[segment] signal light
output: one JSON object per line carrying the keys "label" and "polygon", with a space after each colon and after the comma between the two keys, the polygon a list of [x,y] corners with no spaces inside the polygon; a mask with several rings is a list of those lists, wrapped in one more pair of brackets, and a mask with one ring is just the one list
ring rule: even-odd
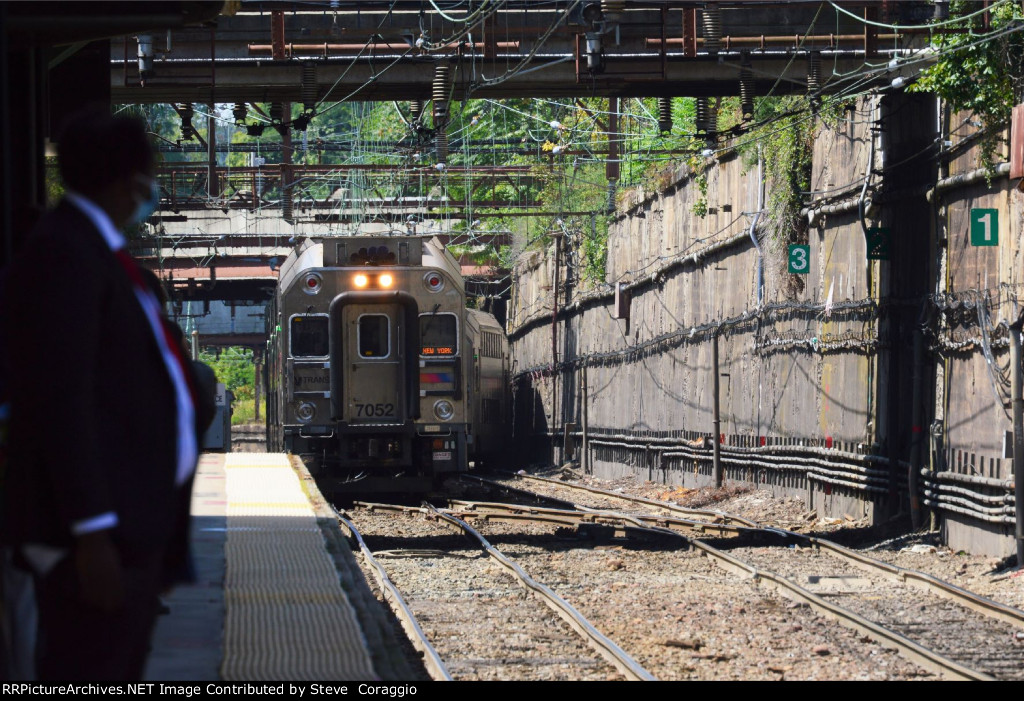
{"label": "signal light", "polygon": [[361,273],[354,276],[354,283],[357,288],[365,288],[368,284],[368,279],[367,275]]}
{"label": "signal light", "polygon": [[438,272],[428,272],[424,277],[424,284],[428,291],[433,292],[439,292],[444,286],[444,279]]}
{"label": "signal light", "polygon": [[316,273],[310,273],[305,277],[303,290],[308,294],[313,295],[318,294],[322,286],[322,279],[320,275]]}
{"label": "signal light", "polygon": [[394,281],[392,275],[386,273],[378,276],[378,283],[380,287],[385,288],[390,288]]}

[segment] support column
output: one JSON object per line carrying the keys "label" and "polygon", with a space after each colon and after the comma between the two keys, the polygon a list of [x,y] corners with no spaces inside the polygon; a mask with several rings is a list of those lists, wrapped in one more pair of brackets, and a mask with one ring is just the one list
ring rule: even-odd
{"label": "support column", "polygon": [[1010,356],[1013,444],[1013,475],[1015,487],[1015,530],[1017,565],[1018,569],[1024,569],[1024,478],[1024,416],[1024,399],[1022,395],[1021,332],[1024,325],[1024,315],[1010,326]]}
{"label": "support column", "polygon": [[209,106],[207,145],[208,154],[208,193],[211,198],[216,198],[220,196],[219,184],[217,168],[216,133],[216,120],[214,116],[216,106],[212,102]]}
{"label": "support column", "polygon": [[720,450],[721,446],[720,400],[719,363],[719,338],[717,329],[712,336],[713,397],[713,474],[715,487],[720,489],[723,481]]}

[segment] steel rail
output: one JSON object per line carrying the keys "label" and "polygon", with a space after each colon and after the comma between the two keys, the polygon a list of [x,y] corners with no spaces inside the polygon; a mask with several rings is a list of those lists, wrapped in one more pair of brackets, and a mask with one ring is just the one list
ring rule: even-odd
{"label": "steel rail", "polygon": [[[616,512],[592,509],[570,510],[489,502],[484,502],[449,499],[450,512],[487,520],[507,519],[513,521],[532,519],[568,524],[591,523],[602,525],[614,525],[622,523],[622,516]],[[661,527],[688,532],[707,533],[724,537],[734,537],[755,529],[744,527],[675,518],[657,515],[630,515],[647,526]]]}
{"label": "steel rail", "polygon": [[884,562],[845,547],[831,541],[800,534],[792,534],[805,540],[835,556],[868,571],[880,573],[892,581],[908,584],[947,599],[995,619],[1024,628],[1024,611],[986,598],[925,573]]}
{"label": "steel rail", "polygon": [[[589,492],[623,500],[635,502],[685,515],[711,517],[717,519],[726,524],[733,523],[753,528],[761,528],[760,524],[750,520],[716,511],[685,508],[677,505],[641,497],[634,497],[607,490],[582,485],[565,483],[558,480],[530,475],[513,474],[512,477],[526,481],[537,481]],[[475,476],[465,475],[463,476],[487,482],[492,482]]]}
{"label": "steel rail", "polygon": [[725,569],[750,576],[757,583],[766,582],[789,597],[800,599],[818,612],[883,644],[894,646],[906,657],[926,668],[960,680],[995,681],[994,677],[965,666],[937,653],[902,635],[873,622],[862,616],[832,603],[780,575],[770,571],[757,568],[698,540],[690,540],[693,546],[714,559],[717,564]]}
{"label": "steel rail", "polygon": [[[719,549],[669,529],[652,528],[637,522],[636,527],[645,528],[686,540],[689,545],[711,558],[719,566],[728,571],[751,577],[758,584],[765,582],[788,597],[800,599],[818,612],[881,643],[894,646],[906,657],[928,669],[960,680],[997,681],[994,677],[965,666],[933,651],[898,633],[876,623],[856,613],[834,604],[776,573],[753,566]],[[622,514],[625,520],[634,519],[632,515]]]}
{"label": "steel rail", "polygon": [[[614,515],[609,517],[610,522],[599,520],[604,514],[571,510],[539,509],[531,513],[529,507],[520,507],[516,505],[493,504],[494,511],[483,512],[472,509],[469,505],[477,504],[481,502],[461,502],[468,507],[463,510],[458,508],[438,509],[438,511],[466,520],[479,519],[489,521],[548,523],[570,526],[585,524],[611,526],[615,527],[625,535],[631,530],[636,530],[635,526],[626,526],[622,524],[623,518]],[[424,508],[389,504],[355,501],[352,506],[372,511],[386,511],[408,515],[427,513]],[[504,506],[505,513],[498,512]]]}
{"label": "steel rail", "polygon": [[557,505],[572,510],[578,510],[582,511],[588,508],[584,506],[561,498],[538,494],[525,489],[518,488],[474,475],[464,474],[459,474],[458,477],[464,480],[473,480],[498,489],[511,493],[520,495],[524,497]]}
{"label": "steel rail", "polygon": [[[780,575],[770,571],[757,568],[719,549],[670,529],[650,526],[644,523],[641,517],[630,514],[617,514],[625,522],[633,522],[635,528],[650,530],[684,539],[693,547],[713,558],[724,569],[770,583],[773,587],[802,600],[819,612],[884,644],[894,645],[907,657],[929,669],[964,680],[996,680],[991,676],[967,667],[936,653],[905,637],[853,612],[833,604]],[[890,580],[909,584],[928,591],[987,616],[1024,628],[1024,612],[977,595],[923,573],[898,567],[856,552],[830,541],[782,529],[764,529],[760,530],[798,539],[818,547],[865,570],[885,575]],[[629,496],[613,494],[625,500],[632,500]],[[603,511],[602,516],[610,516],[616,513]]]}
{"label": "steel rail", "polygon": [[542,601],[570,626],[582,636],[610,663],[626,676],[627,680],[640,681],[656,681],[655,677],[648,672],[612,641],[601,633],[577,610],[548,587],[535,581],[518,565],[493,547],[483,536],[464,521],[427,505],[427,512],[433,514],[447,523],[476,538],[489,556],[518,578],[521,584],[541,597]]}
{"label": "steel rail", "polygon": [[336,516],[351,538],[357,542],[365,560],[373,572],[387,600],[413,645],[423,656],[425,666],[432,679],[436,681],[454,681],[446,666],[427,638],[404,599],[390,580],[386,572],[373,556],[356,527],[342,512],[332,506]]}
{"label": "steel rail", "polygon": [[[801,540],[821,549],[862,569],[882,575],[892,581],[907,583],[995,619],[1024,628],[1024,611],[986,598],[925,573],[893,565],[848,548],[832,541],[784,529],[773,529],[778,533],[787,537]],[[534,478],[543,481],[550,481],[561,486],[590,490],[591,488],[561,482],[544,478]],[[617,496],[621,499],[648,503],[652,500],[609,493]],[[639,517],[644,521],[648,521],[648,517]],[[527,494],[527,490],[517,490]],[[605,511],[609,515],[615,513]]]}

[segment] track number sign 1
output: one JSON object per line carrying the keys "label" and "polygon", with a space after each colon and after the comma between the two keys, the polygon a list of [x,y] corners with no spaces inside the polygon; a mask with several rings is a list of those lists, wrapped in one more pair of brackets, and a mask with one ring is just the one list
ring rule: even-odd
{"label": "track number sign 1", "polygon": [[971,208],[970,213],[970,237],[972,246],[998,246],[998,209],[987,209]]}
{"label": "track number sign 1", "polygon": [[807,274],[809,269],[810,245],[792,244],[789,247],[788,268],[788,272],[792,274]]}

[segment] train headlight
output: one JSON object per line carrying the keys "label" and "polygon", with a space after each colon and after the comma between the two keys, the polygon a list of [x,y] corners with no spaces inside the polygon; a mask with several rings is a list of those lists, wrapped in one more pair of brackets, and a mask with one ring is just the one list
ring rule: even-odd
{"label": "train headlight", "polygon": [[442,421],[449,421],[454,415],[454,408],[451,402],[442,399],[435,402],[433,409],[435,416]]}
{"label": "train headlight", "polygon": [[394,280],[392,275],[387,273],[383,273],[378,278],[378,283],[381,288],[390,288],[393,284]]}
{"label": "train headlight", "polygon": [[305,276],[303,280],[303,289],[307,294],[314,295],[319,293],[322,287],[322,279],[320,275],[316,273],[310,273]]}
{"label": "train headlight", "polygon": [[424,276],[424,284],[427,290],[431,292],[438,292],[442,290],[444,286],[444,279],[441,274],[431,271]]}
{"label": "train headlight", "polygon": [[361,273],[354,276],[354,283],[357,288],[365,288],[368,284],[369,280],[367,275]]}
{"label": "train headlight", "polygon": [[315,405],[309,402],[301,402],[296,409],[296,416],[299,421],[305,423],[312,421],[316,414],[316,410]]}

